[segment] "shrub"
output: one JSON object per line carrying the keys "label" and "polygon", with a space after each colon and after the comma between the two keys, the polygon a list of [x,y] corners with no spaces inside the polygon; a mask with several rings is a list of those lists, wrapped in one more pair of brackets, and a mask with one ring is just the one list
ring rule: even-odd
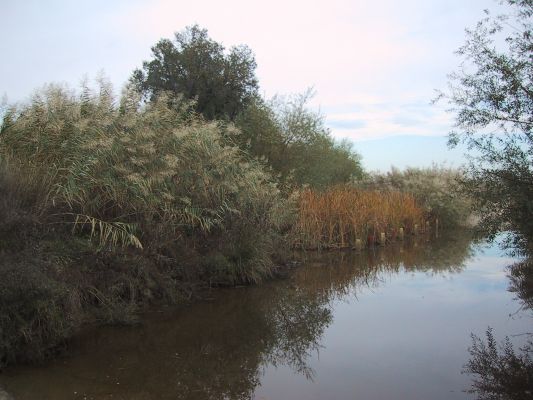
{"label": "shrub", "polygon": [[416,199],[418,203],[428,214],[431,219],[439,219],[439,225],[444,227],[465,226],[469,219],[471,208],[471,203],[467,196],[460,190],[460,181],[463,177],[461,171],[434,165],[430,168],[406,168],[403,172],[393,167],[387,174],[377,174],[369,175],[364,187],[382,190],[390,190],[411,193]]}

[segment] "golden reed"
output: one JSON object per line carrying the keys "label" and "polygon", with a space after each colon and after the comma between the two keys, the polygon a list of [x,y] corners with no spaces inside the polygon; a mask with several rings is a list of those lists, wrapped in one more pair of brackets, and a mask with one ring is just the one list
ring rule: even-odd
{"label": "golden reed", "polygon": [[292,233],[292,247],[307,249],[361,247],[365,245],[383,244],[387,240],[394,240],[404,234],[415,233],[425,227],[424,221],[425,217],[423,209],[418,206],[413,195],[394,191],[387,192],[363,190],[343,186],[332,188],[323,192],[319,192],[308,189],[301,192],[299,196],[299,211],[298,218]]}

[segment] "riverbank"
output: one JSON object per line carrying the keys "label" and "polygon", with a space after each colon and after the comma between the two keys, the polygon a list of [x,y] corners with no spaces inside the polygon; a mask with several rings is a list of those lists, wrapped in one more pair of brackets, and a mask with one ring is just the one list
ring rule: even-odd
{"label": "riverbank", "polygon": [[[135,323],[139,314],[149,308],[192,303],[202,298],[205,289],[228,285],[218,282],[187,278],[179,269],[154,259],[140,251],[96,251],[92,242],[58,229],[51,231],[19,213],[17,218],[26,220],[25,230],[8,230],[19,234],[13,235],[2,234],[4,239],[0,257],[0,307],[3,311],[0,317],[0,359],[3,366],[24,363],[39,363],[66,350],[68,339],[86,325],[127,324]],[[270,277],[285,276],[292,263],[282,262],[291,259],[286,252],[283,258],[278,254],[279,263],[271,270]],[[405,237],[406,243],[416,240],[425,240],[423,235],[415,238]]]}
{"label": "riverbank", "polygon": [[[203,232],[199,227],[192,229],[169,247],[151,241],[143,235],[144,247],[104,244],[92,233],[97,228],[86,224],[80,228],[56,219],[54,204],[42,207],[50,187],[42,188],[32,175],[4,171],[0,176],[0,260],[0,309],[0,366],[24,363],[39,363],[64,351],[69,338],[87,324],[130,324],[136,322],[139,313],[151,307],[191,303],[197,300],[204,289],[257,283],[265,279],[287,274],[290,247],[301,248],[299,240],[309,234],[301,227],[302,216],[309,217],[312,208],[308,206],[309,198],[335,198],[344,193],[345,203],[337,202],[337,208],[318,206],[322,218],[328,218],[329,238],[355,244],[354,231],[345,230],[346,236],[338,236],[344,229],[339,223],[345,215],[359,216],[359,234],[375,233],[385,229],[388,235],[387,240],[368,240],[355,250],[409,240],[415,232],[423,235],[423,212],[414,206],[414,199],[408,195],[362,191],[338,188],[320,194],[307,191],[291,197],[286,203],[301,210],[299,219],[285,218],[295,221],[274,236],[264,221],[253,234],[244,237],[249,222],[227,220],[229,228]],[[364,214],[360,208],[371,203],[385,206]],[[258,247],[269,257],[265,262],[253,249]],[[400,232],[405,226],[405,234],[400,237],[391,237],[390,231]],[[412,210],[412,214],[402,217],[403,209]],[[224,237],[223,233],[232,231],[239,234]],[[348,246],[322,246],[316,248],[339,248]],[[254,270],[263,272],[252,280]],[[359,199],[358,203],[351,202],[355,196]],[[293,212],[285,209],[285,216]],[[314,216],[313,220],[325,225]],[[417,232],[417,222],[422,226]]]}

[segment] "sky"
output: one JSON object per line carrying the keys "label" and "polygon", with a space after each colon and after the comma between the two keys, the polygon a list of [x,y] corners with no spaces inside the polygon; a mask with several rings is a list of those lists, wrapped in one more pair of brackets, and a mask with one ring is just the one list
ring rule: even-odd
{"label": "sky", "polygon": [[359,152],[367,169],[386,171],[393,165],[402,169],[407,166],[424,167],[436,162],[458,167],[464,160],[461,150],[447,150],[446,136],[453,126],[453,115],[447,112],[447,104],[430,104],[437,91],[447,88],[447,75],[458,68],[460,60],[453,52],[465,41],[465,27],[471,27],[482,17],[484,8],[496,9],[494,0],[357,0],[284,1],[218,0],[188,1],[154,0],[75,1],[59,0],[0,0],[0,38],[0,55],[0,97],[5,95],[10,103],[27,100],[33,91],[46,83],[65,82],[75,88],[84,77],[94,78],[102,71],[111,81],[118,92],[133,70],[150,58],[151,48],[160,38],[169,38],[189,25],[197,24],[208,30],[210,37],[228,47],[246,43],[255,53],[261,93],[268,97],[278,94],[299,93],[311,87],[317,92],[310,105],[324,115],[326,125],[335,138],[353,141],[355,150]]}

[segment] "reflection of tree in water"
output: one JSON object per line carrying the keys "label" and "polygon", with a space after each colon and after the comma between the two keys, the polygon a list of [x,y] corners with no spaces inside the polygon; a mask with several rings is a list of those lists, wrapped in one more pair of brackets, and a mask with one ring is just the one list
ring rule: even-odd
{"label": "reflection of tree in water", "polygon": [[478,399],[489,400],[495,399],[524,400],[533,398],[533,343],[530,339],[527,345],[520,348],[517,354],[508,337],[499,345],[496,341],[490,328],[486,331],[486,341],[472,334],[472,346],[468,349],[471,357],[464,367],[464,372],[474,376],[469,392],[477,395]]}
{"label": "reflection of tree in water", "polygon": [[[147,323],[135,329],[108,328],[85,333],[73,346],[78,354],[66,360],[66,365],[59,362],[32,376],[26,371],[19,380],[5,380],[6,388],[18,399],[33,398],[38,391],[43,399],[71,398],[74,392],[94,398],[163,399],[251,399],[266,365],[285,365],[311,379],[314,375],[308,364],[311,355],[318,351],[323,333],[332,320],[331,302],[338,298],[378,284],[385,274],[394,274],[400,271],[418,271],[436,273],[460,271],[465,260],[471,254],[469,240],[451,240],[440,239],[434,243],[410,241],[394,246],[357,253],[324,253],[320,255],[307,253],[305,264],[293,271],[288,279],[249,288],[214,291],[214,300],[193,305],[173,314],[167,313],[148,318]],[[27,392],[29,378],[32,382],[32,392]]]}
{"label": "reflection of tree in water", "polygon": [[276,366],[282,364],[288,365],[297,372],[305,375],[308,379],[312,379],[314,373],[307,364],[308,359],[313,352],[319,349],[319,342],[324,330],[332,321],[331,312],[325,300],[306,292],[301,291],[291,286],[290,296],[292,301],[284,301],[278,303],[273,313],[267,316],[275,332],[274,339],[270,351],[264,353],[264,361]]}
{"label": "reflection of tree in water", "polygon": [[[492,329],[490,327],[486,333],[486,341],[472,334],[472,345],[469,349],[470,359],[464,367],[464,372],[474,376],[469,392],[477,395],[479,399],[486,400],[497,399],[524,400],[533,398],[533,332],[525,332],[518,335],[528,335],[527,344],[521,347],[516,351],[507,336],[499,345],[493,335]],[[528,258],[509,267],[508,276],[510,280],[509,291],[516,294],[516,298],[520,303],[520,311],[533,312],[533,258]]]}
{"label": "reflection of tree in water", "polygon": [[[307,357],[316,349],[325,328],[331,321],[331,314],[325,303],[307,293],[299,292],[283,283],[278,285],[269,284],[264,287],[224,294],[224,301],[220,303],[203,304],[193,313],[189,312],[175,324],[148,327],[145,336],[151,338],[152,344],[142,353],[142,361],[147,367],[144,376],[150,376],[154,380],[150,386],[150,393],[159,393],[162,382],[168,386],[166,391],[170,397],[188,399],[250,399],[259,382],[262,366],[268,363],[288,365],[295,370],[310,376],[312,372],[306,364]],[[165,376],[150,374],[154,366],[160,364],[162,359],[167,361],[164,368],[159,367]],[[174,357],[163,354],[172,350]],[[135,379],[126,386],[135,385]]]}
{"label": "reflection of tree in water", "polygon": [[533,258],[529,258],[510,266],[508,275],[510,282],[509,291],[515,293],[521,304],[522,309],[533,311]]}

